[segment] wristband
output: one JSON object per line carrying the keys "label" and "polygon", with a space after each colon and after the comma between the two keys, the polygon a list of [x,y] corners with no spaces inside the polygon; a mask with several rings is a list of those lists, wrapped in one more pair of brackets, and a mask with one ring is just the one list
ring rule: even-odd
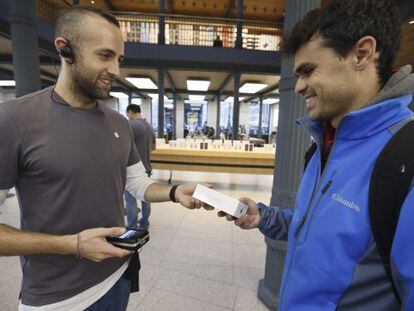
{"label": "wristband", "polygon": [[176,190],[178,186],[179,185],[175,185],[170,189],[169,196],[170,200],[175,203],[179,203],[178,202],[175,195]]}
{"label": "wristband", "polygon": [[81,259],[83,258],[83,252],[81,242],[81,237],[79,232],[77,235],[77,247],[76,258]]}

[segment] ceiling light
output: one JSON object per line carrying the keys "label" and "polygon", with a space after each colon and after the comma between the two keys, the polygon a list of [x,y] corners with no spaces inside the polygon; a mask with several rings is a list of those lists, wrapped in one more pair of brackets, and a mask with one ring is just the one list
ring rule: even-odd
{"label": "ceiling light", "polygon": [[113,97],[115,97],[119,99],[126,99],[124,98],[128,99],[129,98],[128,94],[127,94],[123,92],[110,92],[110,95]]}
{"label": "ceiling light", "polygon": [[264,100],[263,99],[263,104],[274,104],[279,103],[279,98],[268,98]]}
{"label": "ceiling light", "polygon": [[262,83],[253,83],[247,82],[242,85],[239,90],[240,93],[245,93],[252,94],[256,93],[266,87],[267,87],[268,84]]}
{"label": "ceiling light", "polygon": [[142,99],[140,98],[132,98],[131,100],[131,104],[141,105],[142,103]]}
{"label": "ceiling light", "polygon": [[16,84],[14,80],[0,80],[0,86],[15,86]]}
{"label": "ceiling light", "polygon": [[[147,95],[153,99],[156,100],[160,99],[159,98],[159,94],[155,93],[148,93]],[[164,96],[164,101],[165,101],[169,100],[167,96],[165,94]]]}
{"label": "ceiling light", "polygon": [[[234,97],[232,96],[230,96],[226,98],[225,102],[234,102]],[[245,97],[239,97],[239,102],[243,101]]]}
{"label": "ceiling light", "polygon": [[187,89],[191,91],[207,91],[209,87],[210,83],[210,81],[206,80],[202,80],[191,79],[187,80]]}
{"label": "ceiling light", "polygon": [[205,96],[203,95],[189,95],[189,100],[192,101],[203,101],[205,100]]}
{"label": "ceiling light", "polygon": [[158,88],[156,84],[149,78],[144,78],[130,77],[126,77],[125,79],[136,87],[140,89],[156,89]]}
{"label": "ceiling light", "polygon": [[414,24],[414,20],[410,21],[409,20],[409,24]]}

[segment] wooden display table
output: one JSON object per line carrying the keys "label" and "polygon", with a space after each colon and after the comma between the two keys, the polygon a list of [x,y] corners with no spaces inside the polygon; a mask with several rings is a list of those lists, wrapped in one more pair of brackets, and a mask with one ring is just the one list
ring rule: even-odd
{"label": "wooden display table", "polygon": [[274,153],[239,151],[208,150],[178,149],[161,148],[154,150],[151,154],[151,163],[153,169],[175,170],[198,171],[215,172],[238,173],[261,174],[273,174],[274,170],[275,157]]}

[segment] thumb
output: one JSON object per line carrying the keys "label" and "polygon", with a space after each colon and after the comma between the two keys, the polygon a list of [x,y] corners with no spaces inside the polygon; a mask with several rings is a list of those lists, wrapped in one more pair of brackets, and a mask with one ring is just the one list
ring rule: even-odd
{"label": "thumb", "polygon": [[98,232],[98,235],[102,237],[111,236],[116,236],[121,234],[127,231],[126,230],[126,229],[122,227],[112,227],[110,228],[102,228],[100,232]]}

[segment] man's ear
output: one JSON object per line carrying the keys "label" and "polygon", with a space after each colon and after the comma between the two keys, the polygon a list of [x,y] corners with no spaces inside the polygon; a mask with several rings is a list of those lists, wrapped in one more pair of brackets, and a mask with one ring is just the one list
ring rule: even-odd
{"label": "man's ear", "polygon": [[61,37],[57,37],[54,42],[55,43],[55,47],[58,52],[62,46],[66,45],[67,41],[65,38]]}
{"label": "man's ear", "polygon": [[365,36],[359,40],[356,44],[354,48],[355,58],[354,57],[355,62],[355,66],[357,70],[364,70],[365,68],[373,63],[376,63],[378,57],[378,53],[376,49],[377,43],[375,38],[371,36]]}

